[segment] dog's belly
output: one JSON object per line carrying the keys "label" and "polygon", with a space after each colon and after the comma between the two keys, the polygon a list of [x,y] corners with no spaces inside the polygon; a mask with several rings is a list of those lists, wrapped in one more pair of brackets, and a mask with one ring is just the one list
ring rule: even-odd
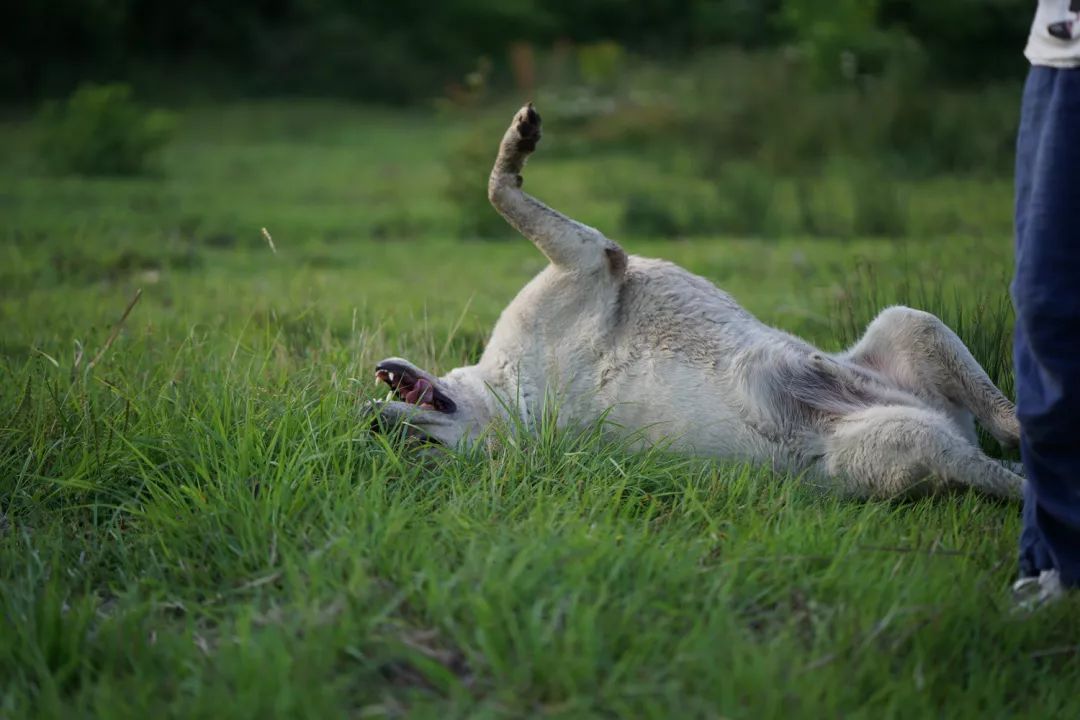
{"label": "dog's belly", "polygon": [[752,427],[720,386],[702,370],[674,362],[668,364],[623,374],[614,392],[606,393],[605,408],[609,410],[608,420],[624,435],[638,441],[642,445],[659,445],[677,451],[726,459],[755,461],[775,459],[776,447]]}
{"label": "dog's belly", "polygon": [[598,411],[609,410],[609,419],[625,434],[641,441],[642,445],[661,445],[682,452],[733,460],[761,462],[792,471],[809,470],[824,451],[824,438],[835,419],[861,408],[877,405],[924,405],[914,396],[891,387],[887,379],[824,355],[810,346],[767,343],[733,352],[726,362],[706,366],[683,358],[645,353],[606,384]]}

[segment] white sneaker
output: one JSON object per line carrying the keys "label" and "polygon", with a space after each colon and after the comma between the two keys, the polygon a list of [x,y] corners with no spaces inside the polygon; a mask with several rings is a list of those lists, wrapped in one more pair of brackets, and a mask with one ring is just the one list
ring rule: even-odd
{"label": "white sneaker", "polygon": [[1030,613],[1040,608],[1053,603],[1064,596],[1065,590],[1061,583],[1059,572],[1055,570],[1042,570],[1038,576],[1032,576],[1019,579],[1012,585],[1012,591],[1015,611],[1023,613]]}

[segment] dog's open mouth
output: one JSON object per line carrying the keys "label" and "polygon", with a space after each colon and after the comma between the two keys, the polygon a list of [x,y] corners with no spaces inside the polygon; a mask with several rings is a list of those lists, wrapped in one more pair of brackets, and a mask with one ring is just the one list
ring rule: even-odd
{"label": "dog's open mouth", "polygon": [[387,362],[377,365],[375,376],[378,381],[385,382],[393,391],[397,399],[406,403],[416,405],[421,408],[446,413],[456,412],[456,404],[431,381],[418,375],[412,369],[397,363]]}

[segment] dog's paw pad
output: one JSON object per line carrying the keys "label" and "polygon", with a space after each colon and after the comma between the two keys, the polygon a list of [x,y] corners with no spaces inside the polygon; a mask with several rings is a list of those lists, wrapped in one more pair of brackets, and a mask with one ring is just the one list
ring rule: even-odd
{"label": "dog's paw pad", "polygon": [[514,124],[518,137],[516,148],[522,152],[533,152],[542,134],[541,129],[542,123],[540,115],[530,103],[524,107],[515,115]]}

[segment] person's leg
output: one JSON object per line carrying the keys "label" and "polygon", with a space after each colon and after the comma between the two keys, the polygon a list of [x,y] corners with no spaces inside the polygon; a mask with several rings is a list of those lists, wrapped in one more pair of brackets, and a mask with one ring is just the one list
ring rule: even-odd
{"label": "person's leg", "polygon": [[[1029,243],[1027,235],[1027,209],[1032,191],[1034,168],[1046,115],[1047,98],[1054,73],[1044,68],[1032,67],[1025,85],[1021,108],[1021,119],[1017,142],[1015,177],[1015,252],[1017,263]],[[1041,569],[1053,568],[1053,562],[1043,541],[1035,517],[1036,504],[1032,482],[1027,482],[1024,489],[1023,528],[1021,533],[1019,559],[1021,577],[1037,577]],[[1015,381],[1018,393],[1026,394],[1032,382],[1029,378],[1034,363],[1022,323],[1018,320],[1015,325],[1013,346]],[[1023,292],[1015,277],[1012,290],[1015,298],[1018,291]],[[1030,471],[1026,467],[1025,475]]]}
{"label": "person's leg", "polygon": [[1020,551],[1021,574],[1031,576],[1045,570],[1057,570],[1064,586],[1080,586],[1080,211],[1080,70],[1033,67],[1025,89],[1016,168],[1016,270],[1012,291],[1016,310],[1015,361],[1018,417],[1021,425],[1021,451],[1026,471],[1024,522]]}

